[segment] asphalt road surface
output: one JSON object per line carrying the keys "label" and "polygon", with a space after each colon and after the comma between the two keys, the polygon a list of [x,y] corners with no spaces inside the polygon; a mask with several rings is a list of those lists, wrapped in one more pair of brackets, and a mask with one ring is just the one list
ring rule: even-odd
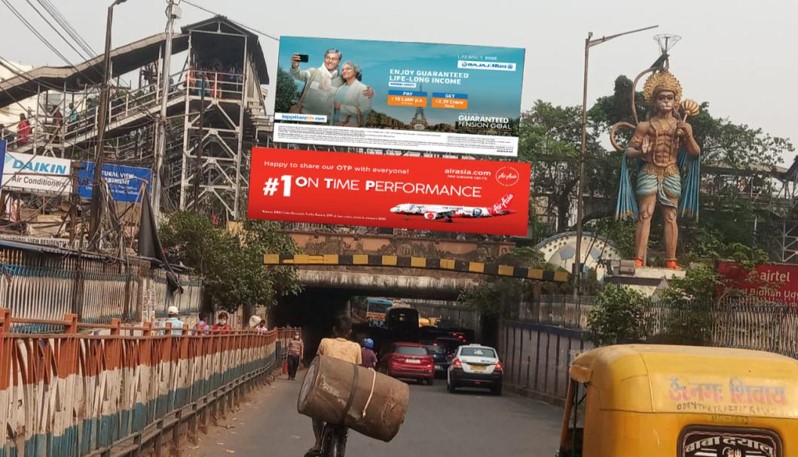
{"label": "asphalt road surface", "polygon": [[[466,390],[451,394],[446,391],[445,380],[437,380],[433,386],[410,384],[410,403],[405,421],[396,437],[388,443],[372,439],[350,430],[346,456],[351,457],[473,457],[481,456],[498,457],[553,457],[558,443],[562,409],[507,393],[500,397],[491,396],[488,392]],[[198,446],[187,445],[182,448],[189,457],[252,456],[301,457],[314,444],[310,418],[296,413],[296,401],[301,380],[299,374],[296,381],[287,381],[284,376],[269,386],[260,389],[250,395],[239,411],[228,414],[227,419],[221,427],[210,427],[208,435],[202,435]]]}

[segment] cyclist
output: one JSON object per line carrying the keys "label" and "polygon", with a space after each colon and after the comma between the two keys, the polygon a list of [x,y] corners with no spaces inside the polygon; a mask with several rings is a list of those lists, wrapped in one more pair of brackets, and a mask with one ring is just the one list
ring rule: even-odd
{"label": "cyclist", "polygon": [[[323,338],[320,343],[317,354],[334,358],[358,365],[362,363],[361,349],[359,344],[348,340],[352,329],[352,322],[348,315],[339,315],[334,321],[332,338]],[[319,456],[322,442],[322,430],[324,423],[320,420],[312,419],[315,442],[314,446],[304,455],[307,457]]]}
{"label": "cyclist", "polygon": [[363,347],[361,353],[361,357],[362,361],[361,366],[368,368],[375,368],[378,361],[377,357],[374,351],[374,343],[373,339],[369,338],[365,338],[363,341]]}

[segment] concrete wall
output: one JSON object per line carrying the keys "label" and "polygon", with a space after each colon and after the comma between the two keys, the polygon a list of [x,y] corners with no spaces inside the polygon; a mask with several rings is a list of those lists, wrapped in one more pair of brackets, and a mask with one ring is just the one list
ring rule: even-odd
{"label": "concrete wall", "polygon": [[303,253],[312,255],[335,254],[362,254],[416,256],[474,261],[495,258],[511,250],[514,244],[510,242],[480,242],[460,240],[445,240],[405,238],[383,235],[352,235],[293,232],[289,234]]}
{"label": "concrete wall", "polygon": [[355,271],[348,271],[339,267],[334,269],[312,269],[302,268],[298,270],[298,279],[308,288],[317,289],[321,288],[338,289],[352,291],[352,295],[398,296],[412,298],[433,298],[447,300],[455,300],[464,288],[480,284],[480,280],[474,275],[446,276],[435,277],[405,274],[401,274],[398,270],[394,272],[384,270],[379,272],[373,271],[364,272],[359,268]]}

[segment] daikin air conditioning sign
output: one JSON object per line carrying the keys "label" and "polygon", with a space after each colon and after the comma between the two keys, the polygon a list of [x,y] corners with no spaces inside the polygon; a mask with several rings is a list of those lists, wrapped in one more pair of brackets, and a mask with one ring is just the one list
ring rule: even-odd
{"label": "daikin air conditioning sign", "polygon": [[72,189],[71,176],[71,164],[70,160],[27,154],[6,152],[4,159],[2,189],[15,189],[23,191],[55,193],[70,193]]}

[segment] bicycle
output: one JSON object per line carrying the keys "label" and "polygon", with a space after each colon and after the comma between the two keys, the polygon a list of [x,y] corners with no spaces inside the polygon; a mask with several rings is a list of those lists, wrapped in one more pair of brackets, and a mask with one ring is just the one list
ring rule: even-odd
{"label": "bicycle", "polygon": [[348,426],[341,424],[336,424],[324,423],[322,430],[322,442],[319,457],[344,457],[345,455],[346,444],[348,435]]}

